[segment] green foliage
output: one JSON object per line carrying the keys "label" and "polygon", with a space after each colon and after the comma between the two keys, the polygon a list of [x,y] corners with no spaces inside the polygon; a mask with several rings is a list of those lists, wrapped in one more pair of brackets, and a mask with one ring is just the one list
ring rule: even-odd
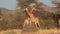
{"label": "green foliage", "polygon": [[60,14],[60,2],[59,2],[56,0],[57,1],[53,1],[51,2],[57,6],[57,8],[56,6],[57,10],[56,12],[58,13],[56,14]]}

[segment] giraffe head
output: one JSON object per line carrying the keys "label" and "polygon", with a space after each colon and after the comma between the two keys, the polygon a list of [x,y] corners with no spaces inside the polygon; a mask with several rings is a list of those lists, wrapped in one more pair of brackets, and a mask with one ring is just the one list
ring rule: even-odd
{"label": "giraffe head", "polygon": [[31,7],[33,8],[29,11],[32,12],[34,12],[32,11],[37,9],[35,7]]}
{"label": "giraffe head", "polygon": [[29,11],[27,7],[25,10],[28,11]]}

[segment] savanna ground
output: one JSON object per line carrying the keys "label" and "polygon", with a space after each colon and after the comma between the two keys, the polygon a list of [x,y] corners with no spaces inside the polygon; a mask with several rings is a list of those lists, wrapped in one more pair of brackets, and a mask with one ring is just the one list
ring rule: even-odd
{"label": "savanna ground", "polygon": [[60,30],[54,29],[42,29],[44,30],[41,29],[35,32],[29,32],[25,31],[25,32],[20,29],[12,29],[14,30],[10,29],[12,30],[7,30],[3,31],[5,30],[1,31],[0,30],[0,34],[60,34]]}

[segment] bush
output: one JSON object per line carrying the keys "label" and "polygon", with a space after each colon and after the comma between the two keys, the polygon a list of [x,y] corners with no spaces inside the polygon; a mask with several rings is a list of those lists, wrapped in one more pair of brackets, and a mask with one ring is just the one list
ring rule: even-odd
{"label": "bush", "polygon": [[51,18],[47,18],[49,19],[43,20],[43,22],[41,24],[41,28],[47,29],[46,28],[48,29],[53,28],[55,27],[55,23],[53,19]]}

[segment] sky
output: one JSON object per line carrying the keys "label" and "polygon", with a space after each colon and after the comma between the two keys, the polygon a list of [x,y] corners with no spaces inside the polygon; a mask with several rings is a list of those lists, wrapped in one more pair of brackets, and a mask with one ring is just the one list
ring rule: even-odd
{"label": "sky", "polygon": [[[16,0],[0,0],[0,8],[8,8],[6,9],[14,10],[16,8],[17,4]],[[39,0],[39,2],[41,2],[45,4],[50,7],[54,7],[55,5],[52,4],[51,0]]]}

